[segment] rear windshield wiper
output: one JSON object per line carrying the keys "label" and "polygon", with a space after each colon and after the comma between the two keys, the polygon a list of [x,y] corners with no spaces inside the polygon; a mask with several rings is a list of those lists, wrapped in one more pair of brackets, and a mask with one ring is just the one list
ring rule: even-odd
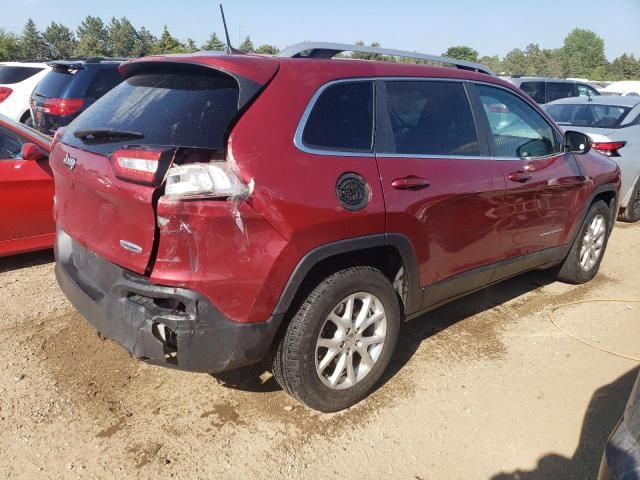
{"label": "rear windshield wiper", "polygon": [[142,133],[130,131],[121,131],[110,129],[90,129],[88,130],[79,130],[74,132],[75,137],[82,140],[97,140],[120,139],[141,139],[145,137]]}

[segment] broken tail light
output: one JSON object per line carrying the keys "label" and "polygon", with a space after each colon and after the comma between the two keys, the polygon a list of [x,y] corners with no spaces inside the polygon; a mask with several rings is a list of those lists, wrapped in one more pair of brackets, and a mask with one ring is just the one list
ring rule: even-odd
{"label": "broken tail light", "polygon": [[12,93],[13,91],[11,88],[7,87],[0,87],[0,103],[1,103],[7,99]]}
{"label": "broken tail light", "polygon": [[138,183],[150,185],[159,185],[160,182],[159,175],[161,160],[172,154],[172,150],[164,150],[140,148],[121,148],[114,151],[111,155],[112,164],[116,176],[121,179]]}
{"label": "broken tail light", "polygon": [[250,193],[249,188],[238,176],[226,161],[213,161],[208,163],[195,163],[183,165],[174,165],[168,170],[166,178],[165,196],[171,198],[219,198],[242,197]]}
{"label": "broken tail light", "polygon": [[84,99],[80,98],[69,98],[65,99],[57,98],[50,98],[44,101],[44,111],[49,114],[59,116],[68,116],[79,112],[82,108],[84,104]]}
{"label": "broken tail light", "polygon": [[618,150],[625,146],[627,142],[625,141],[614,141],[610,142],[594,142],[591,147],[610,157],[620,157]]}

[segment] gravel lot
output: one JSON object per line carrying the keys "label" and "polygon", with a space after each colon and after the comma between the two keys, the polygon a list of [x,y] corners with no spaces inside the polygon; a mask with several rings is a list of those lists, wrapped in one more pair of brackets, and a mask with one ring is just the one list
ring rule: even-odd
{"label": "gravel lot", "polygon": [[[0,478],[283,478],[506,479],[595,478],[605,440],[620,416],[637,371],[638,363],[591,348],[562,333],[548,319],[554,306],[585,299],[640,298],[640,225],[617,224],[598,277],[588,284],[576,287],[553,282],[545,272],[529,273],[456,302],[404,326],[395,361],[383,385],[365,402],[347,411],[329,415],[316,413],[291,400],[271,379],[262,384],[258,377],[269,365],[265,364],[215,378],[205,374],[192,374],[148,366],[133,360],[114,343],[102,341],[63,297],[56,286],[51,252],[0,259],[0,343],[6,352],[0,382]],[[581,338],[626,355],[640,357],[640,303],[600,302],[566,306],[556,312],[557,323]]]}

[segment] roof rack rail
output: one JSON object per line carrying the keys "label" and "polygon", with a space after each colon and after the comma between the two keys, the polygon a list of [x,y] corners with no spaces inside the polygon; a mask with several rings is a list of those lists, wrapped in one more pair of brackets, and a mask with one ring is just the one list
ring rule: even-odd
{"label": "roof rack rail", "polygon": [[322,58],[326,59],[331,58],[340,53],[345,52],[354,52],[376,54],[409,58],[441,63],[451,64],[460,69],[474,71],[491,75],[495,75],[492,70],[482,64],[460,60],[452,58],[414,52],[383,48],[327,42],[303,42],[288,47],[274,56],[289,58]]}

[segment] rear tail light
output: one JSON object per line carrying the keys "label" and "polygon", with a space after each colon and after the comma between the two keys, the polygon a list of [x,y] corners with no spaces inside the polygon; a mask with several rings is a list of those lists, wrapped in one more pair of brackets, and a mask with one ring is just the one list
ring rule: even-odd
{"label": "rear tail light", "polygon": [[594,142],[592,146],[595,149],[610,157],[620,157],[618,150],[626,145],[627,141],[616,141],[614,142]]}
{"label": "rear tail light", "polygon": [[111,155],[112,163],[114,170],[116,176],[121,179],[149,185],[157,185],[156,178],[158,173],[161,160],[169,154],[171,154],[171,150],[158,150],[138,148],[122,148],[114,151]]}
{"label": "rear tail light", "polygon": [[78,98],[71,98],[65,99],[55,98],[51,98],[44,101],[44,111],[49,114],[59,116],[68,116],[79,112],[82,108],[84,104],[84,99]]}
{"label": "rear tail light", "polygon": [[0,87],[0,103],[1,103],[7,99],[12,93],[13,91],[11,88],[7,87]]}
{"label": "rear tail light", "polygon": [[167,173],[165,191],[165,196],[171,198],[192,198],[196,197],[217,198],[242,197],[250,194],[250,189],[237,175],[228,162],[222,161],[213,161],[209,163],[197,163],[172,166]]}

